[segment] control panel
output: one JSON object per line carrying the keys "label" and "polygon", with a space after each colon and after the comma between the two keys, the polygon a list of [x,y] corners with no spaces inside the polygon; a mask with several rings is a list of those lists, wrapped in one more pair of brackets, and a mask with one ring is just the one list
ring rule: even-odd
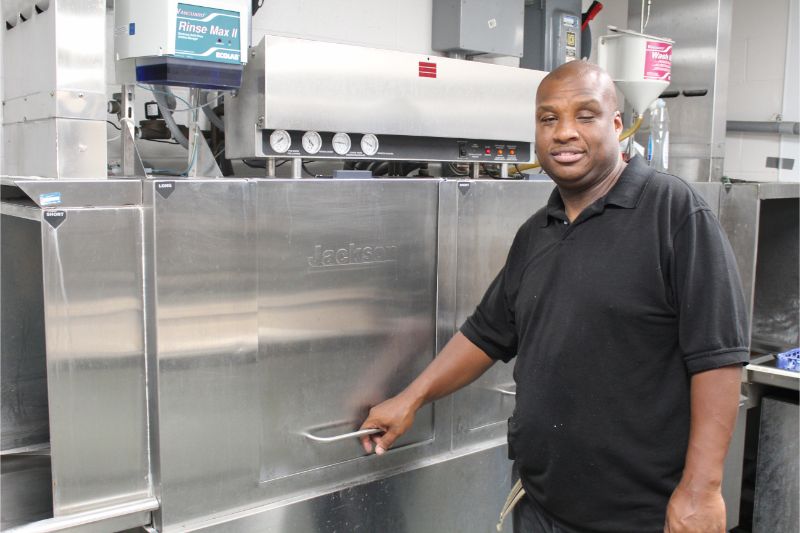
{"label": "control panel", "polygon": [[531,160],[531,143],[510,140],[465,139],[434,137],[417,137],[394,135],[382,135],[342,132],[302,131],[278,129],[262,130],[262,147],[263,157],[296,157],[316,159],[367,159],[376,160],[435,161],[511,163],[523,163]]}

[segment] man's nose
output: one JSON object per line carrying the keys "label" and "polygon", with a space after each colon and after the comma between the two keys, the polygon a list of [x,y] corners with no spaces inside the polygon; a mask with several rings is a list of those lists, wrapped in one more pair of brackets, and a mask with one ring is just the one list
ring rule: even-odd
{"label": "man's nose", "polygon": [[554,134],[555,140],[562,142],[567,142],[576,139],[578,136],[577,130],[575,126],[575,121],[567,119],[558,120]]}

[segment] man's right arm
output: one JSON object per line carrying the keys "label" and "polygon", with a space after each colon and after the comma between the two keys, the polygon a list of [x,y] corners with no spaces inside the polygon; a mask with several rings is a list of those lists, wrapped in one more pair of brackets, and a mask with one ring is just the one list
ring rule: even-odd
{"label": "man's right arm", "polygon": [[425,404],[443,397],[469,384],[482,375],[495,361],[473,343],[460,332],[455,334],[438,355],[418,377],[405,389],[397,395],[372,408],[360,429],[378,428],[384,433],[361,437],[362,445],[367,453],[371,453],[374,447],[376,454],[381,455],[412,425],[416,411]]}

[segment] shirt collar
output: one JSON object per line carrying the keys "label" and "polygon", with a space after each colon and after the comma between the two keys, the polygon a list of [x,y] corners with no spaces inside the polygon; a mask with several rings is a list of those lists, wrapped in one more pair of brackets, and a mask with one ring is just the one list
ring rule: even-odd
{"label": "shirt collar", "polygon": [[[639,155],[631,159],[615,184],[606,196],[601,199],[603,205],[614,205],[622,208],[631,209],[636,208],[654,171],[645,162]],[[547,226],[551,218],[561,220],[567,220],[564,203],[557,187],[552,192],[546,206],[546,214],[541,227]]]}
{"label": "shirt collar", "polygon": [[638,204],[650,179],[654,172],[653,168],[647,165],[643,158],[637,155],[630,160],[617,182],[605,198],[605,205],[611,204],[630,209],[635,208]]}

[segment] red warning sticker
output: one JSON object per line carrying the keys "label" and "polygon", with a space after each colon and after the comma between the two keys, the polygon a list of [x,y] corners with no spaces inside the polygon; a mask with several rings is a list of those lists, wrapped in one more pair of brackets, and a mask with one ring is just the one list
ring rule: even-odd
{"label": "red warning sticker", "polygon": [[671,71],[672,43],[657,41],[646,41],[646,51],[644,71],[644,78],[649,79],[667,81],[671,81]]}
{"label": "red warning sticker", "polygon": [[419,77],[436,78],[437,76],[437,67],[436,63],[419,61]]}

